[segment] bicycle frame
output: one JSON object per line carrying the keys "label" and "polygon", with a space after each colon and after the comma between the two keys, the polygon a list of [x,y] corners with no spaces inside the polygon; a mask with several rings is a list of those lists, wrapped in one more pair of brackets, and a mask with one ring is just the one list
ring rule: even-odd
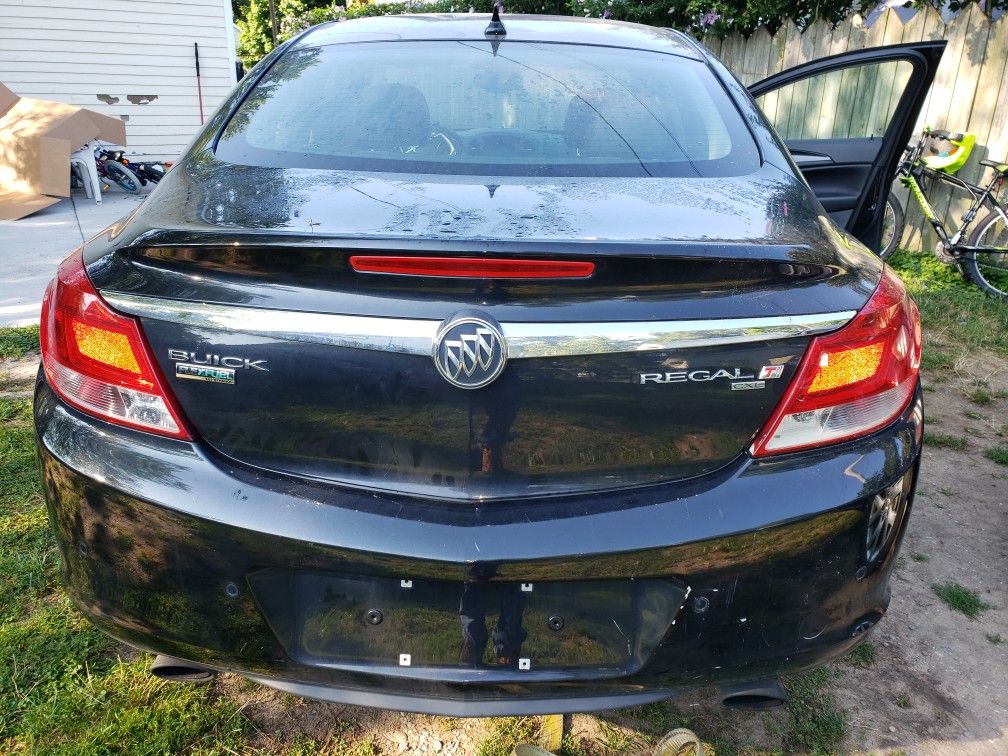
{"label": "bicycle frame", "polygon": [[[972,184],[954,175],[930,169],[921,160],[928,134],[925,130],[899,166],[897,175],[901,183],[906,186],[920,206],[925,217],[932,226],[944,246],[952,256],[958,258],[972,249],[960,244],[976,217],[980,208],[987,202],[1008,224],[1008,214],[997,198],[997,189],[1004,180],[1003,176],[996,172],[986,187]],[[973,200],[969,208],[962,217],[960,226],[951,235],[945,222],[937,216],[920,183],[923,179],[934,180],[952,185],[969,193]]]}

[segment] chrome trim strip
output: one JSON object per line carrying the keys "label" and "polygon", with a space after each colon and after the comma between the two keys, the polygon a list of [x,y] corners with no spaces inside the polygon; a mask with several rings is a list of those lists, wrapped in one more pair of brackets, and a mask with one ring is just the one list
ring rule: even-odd
{"label": "chrome trim strip", "polygon": [[572,323],[512,323],[502,325],[508,344],[508,359],[520,358],[585,355],[645,351],[661,351],[693,347],[725,345],[812,335],[839,328],[853,318],[856,311],[824,314],[754,318],[638,322]]}
{"label": "chrome trim strip", "polygon": [[[508,346],[508,359],[591,355],[734,344],[813,335],[837,329],[854,317],[855,311],[807,315],[672,321],[556,323],[501,323]],[[102,291],[101,296],[116,309],[129,314],[196,327],[248,333],[277,339],[360,349],[429,356],[441,321],[297,312],[241,306],[197,303]]]}
{"label": "chrome trim strip", "polygon": [[129,314],[200,328],[213,328],[233,332],[249,333],[275,339],[353,348],[430,356],[439,321],[354,316],[269,309],[241,306],[186,302],[102,291],[101,296],[115,308]]}

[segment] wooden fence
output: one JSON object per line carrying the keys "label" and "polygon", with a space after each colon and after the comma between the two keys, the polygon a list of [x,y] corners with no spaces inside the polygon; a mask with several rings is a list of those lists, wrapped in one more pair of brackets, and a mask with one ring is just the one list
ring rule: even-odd
{"label": "wooden fence", "polygon": [[[905,24],[891,8],[868,28],[857,14],[835,26],[819,19],[802,32],[790,20],[773,35],[762,27],[747,38],[735,34],[724,39],[708,37],[702,41],[747,85],[804,62],[845,51],[913,41],[945,39],[949,42],[917,126],[972,132],[978,140],[968,163],[957,175],[974,182],[981,180],[981,158],[1008,161],[1008,13],[993,23],[975,3],[945,23],[931,6],[918,12]],[[890,66],[883,76],[854,70],[815,78],[802,90],[797,87],[782,89],[779,98],[771,94],[760,103],[784,136],[861,136],[885,125],[900,93],[900,81],[908,71],[901,66]],[[937,239],[916,206],[907,203],[905,190],[898,189],[907,213],[907,227],[901,245],[910,249],[932,248]],[[968,195],[937,186],[928,192],[940,217],[957,222],[970,203]],[[863,108],[833,108],[830,90],[855,92]],[[861,76],[859,83],[842,80],[843,76]]]}

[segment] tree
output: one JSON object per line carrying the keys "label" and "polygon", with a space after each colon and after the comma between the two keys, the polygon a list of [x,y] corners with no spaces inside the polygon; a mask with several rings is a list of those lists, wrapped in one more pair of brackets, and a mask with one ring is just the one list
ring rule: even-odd
{"label": "tree", "polygon": [[[930,6],[941,12],[945,7],[955,15],[966,9],[974,0],[912,0],[912,2],[907,1],[907,4],[919,9]],[[979,0],[978,4],[980,8],[988,17],[992,17],[995,10],[1002,11],[1008,10],[1008,0]]]}
{"label": "tree", "polygon": [[[747,34],[764,24],[772,33],[789,18],[803,28],[819,17],[835,24],[855,11],[863,13],[878,4],[878,0],[509,0],[503,5],[506,13],[563,14],[582,17],[609,18],[657,26],[678,28],[699,35],[711,33],[722,37],[735,31]],[[494,0],[412,0],[376,3],[368,0],[347,0],[346,6],[336,4],[337,0],[276,0],[280,31],[279,40],[284,41],[312,25],[331,20],[416,12],[490,12]],[[233,0],[241,33],[239,56],[248,67],[272,49],[269,21],[268,0]],[[920,4],[963,3],[967,0],[907,0]],[[984,0],[994,7],[1008,5],[1008,0]]]}
{"label": "tree", "polygon": [[[238,56],[247,68],[253,65],[273,48],[269,8],[269,0],[241,0],[240,4],[233,1],[233,6],[238,5],[235,19],[240,31],[238,47]],[[275,9],[278,25],[278,42],[283,42],[315,24],[339,18],[344,12],[344,7],[327,0],[275,0]]]}
{"label": "tree", "polygon": [[248,4],[241,9],[241,15],[236,18],[236,23],[239,28],[239,37],[237,49],[238,56],[244,65],[249,68],[270,51],[273,47],[270,25],[270,20],[268,0],[248,0]]}
{"label": "tree", "polygon": [[854,11],[863,11],[875,5],[875,0],[566,0],[566,10],[569,14],[586,17],[610,18],[652,25],[677,28],[698,34],[711,33],[721,36],[737,31],[748,34],[764,24],[772,33],[789,18],[803,28],[819,17],[835,24]]}

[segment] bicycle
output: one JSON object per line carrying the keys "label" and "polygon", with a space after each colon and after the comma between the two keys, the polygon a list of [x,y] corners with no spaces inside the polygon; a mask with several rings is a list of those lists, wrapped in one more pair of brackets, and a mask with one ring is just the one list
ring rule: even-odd
{"label": "bicycle", "polygon": [[114,152],[106,149],[100,144],[94,149],[96,165],[99,177],[115,183],[126,192],[133,193],[139,192],[142,180],[129,168],[117,161]]}
{"label": "bicycle", "polygon": [[144,162],[137,162],[126,157],[124,150],[104,150],[108,158],[126,167],[138,178],[141,185],[145,186],[149,183],[158,183],[165,175],[171,164],[158,161]]}
{"label": "bicycle", "polygon": [[[965,165],[975,144],[975,136],[968,133],[954,133],[925,127],[918,139],[907,148],[897,170],[897,179],[909,190],[939,238],[939,249],[935,252],[939,258],[956,266],[965,277],[989,295],[1008,299],[1008,208],[997,196],[1008,176],[1008,163],[982,159],[981,165],[994,171],[992,178],[985,186],[975,185],[960,178],[954,174]],[[925,194],[925,189],[934,180],[968,191],[973,200],[957,229],[950,229],[936,214]],[[900,240],[905,218],[904,209],[897,198],[891,192],[886,202],[880,257],[887,259],[896,248]],[[924,155],[929,139],[948,141],[955,149],[935,155]],[[977,221],[977,214],[985,204],[990,206],[987,213]]]}

